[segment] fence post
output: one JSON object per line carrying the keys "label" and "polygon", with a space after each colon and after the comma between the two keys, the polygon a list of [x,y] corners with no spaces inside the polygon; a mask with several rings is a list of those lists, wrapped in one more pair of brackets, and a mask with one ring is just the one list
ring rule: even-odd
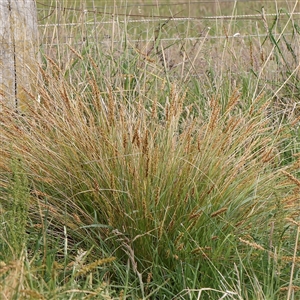
{"label": "fence post", "polygon": [[38,40],[37,17],[37,13],[35,0],[0,0],[0,112],[3,105],[8,107],[16,111],[21,111],[26,110],[26,106],[32,97],[28,96],[33,92],[33,82],[37,77],[37,66]]}

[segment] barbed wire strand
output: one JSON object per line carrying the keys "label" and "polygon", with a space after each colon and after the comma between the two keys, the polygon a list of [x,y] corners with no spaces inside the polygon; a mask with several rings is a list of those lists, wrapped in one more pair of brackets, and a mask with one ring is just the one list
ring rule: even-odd
{"label": "barbed wire strand", "polygon": [[[155,19],[151,18],[143,19],[135,20],[137,19],[129,19],[125,21],[119,20],[117,21],[120,23],[145,23],[156,22],[161,21],[159,22],[172,21],[186,21],[205,20],[209,20],[228,19],[232,20],[233,19],[240,19],[257,20],[262,18],[261,14],[250,14],[248,15],[241,15],[219,16],[197,17],[163,17],[159,19]],[[82,24],[81,22],[76,23],[72,22],[74,23],[70,23],[50,24],[38,24],[39,27],[43,27],[64,26],[76,26]],[[109,21],[86,22],[85,21],[85,25],[90,25],[111,24],[117,22],[113,20]],[[280,15],[281,14],[272,13],[270,14],[266,14],[263,16],[268,17],[279,17]],[[294,12],[292,15],[300,16],[300,12]]]}
{"label": "barbed wire strand", "polygon": [[[160,41],[163,42],[167,42],[186,41],[198,41],[204,39],[208,40],[217,39],[236,39],[257,38],[265,38],[269,35],[267,34],[249,34],[243,35],[239,33],[236,33],[232,35],[209,36],[203,37],[187,37],[181,38],[177,37],[171,38],[161,38]],[[144,42],[148,42],[152,40],[146,39],[133,39],[128,41],[131,43]],[[51,43],[50,42],[51,46],[66,45],[70,45],[67,43]],[[104,37],[102,41],[98,42],[101,44],[105,44],[107,40],[111,40],[110,39],[109,37]],[[85,43],[85,41],[81,41],[83,42],[78,42],[73,45],[80,45]],[[113,43],[119,43],[122,41],[118,40],[113,40]],[[274,38],[280,36],[279,32],[278,34],[273,34]],[[292,33],[288,33],[284,36],[293,36],[293,34]],[[89,40],[89,44],[96,44],[96,42],[94,43],[90,41]],[[71,39],[73,37],[66,37],[67,39]],[[46,45],[48,44],[43,44]]]}
{"label": "barbed wire strand", "polygon": [[[155,15],[151,16],[151,19],[141,20],[128,20],[125,22],[149,22],[155,19],[164,20],[162,21],[169,20],[206,20],[229,19],[257,19],[262,17],[262,14],[244,14],[240,15],[227,15],[207,16],[187,17],[183,17],[161,16]],[[74,8],[62,6],[56,6],[43,4],[40,2],[36,2],[49,8],[56,10],[66,11],[67,10],[80,12],[84,14],[90,13],[102,15],[119,16],[141,18],[149,18],[149,16],[141,14],[136,14],[116,13],[114,14],[110,12],[98,11],[96,8],[92,10],[86,9]],[[281,16],[287,14],[273,13],[264,14],[265,17],[272,17]],[[292,16],[293,15],[300,15],[300,12],[293,12]]]}
{"label": "barbed wire strand", "polygon": [[[88,8],[102,7],[111,8],[116,7],[116,6],[121,8],[126,7],[138,7],[136,6],[145,7],[155,7],[160,6],[158,7],[167,6],[191,5],[208,4],[213,5],[217,4],[228,3],[234,3],[237,1],[235,0],[225,0],[211,1],[207,0],[197,1],[185,1],[173,3],[166,2],[162,3],[148,3],[132,2],[127,0],[127,2],[125,5],[120,3],[120,4],[117,3],[113,5],[95,6],[95,5],[85,7]],[[262,2],[261,0],[242,0],[238,2],[240,3],[255,3],[262,4],[262,5],[268,3],[274,3],[274,0],[264,0],[263,3]],[[294,1],[284,0],[277,0],[276,3],[294,3]],[[51,5],[41,2],[37,1],[38,5],[46,6],[50,7]],[[70,4],[75,2],[73,0],[69,0]]]}

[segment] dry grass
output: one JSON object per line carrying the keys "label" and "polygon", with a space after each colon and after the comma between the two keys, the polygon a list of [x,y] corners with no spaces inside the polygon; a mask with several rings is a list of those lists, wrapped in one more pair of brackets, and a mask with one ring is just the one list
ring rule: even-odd
{"label": "dry grass", "polygon": [[[191,299],[205,295],[226,297],[234,299],[280,299],[280,290],[290,297],[299,284],[294,272],[297,265],[297,231],[292,228],[290,220],[298,227],[299,159],[294,154],[298,152],[297,123],[296,96],[290,92],[288,108],[282,108],[283,94],[296,82],[286,81],[287,70],[295,70],[292,56],[299,50],[278,50],[282,42],[274,40],[270,32],[268,41],[248,41],[228,38],[234,31],[234,20],[212,29],[229,35],[214,47],[208,42],[210,31],[203,31],[204,39],[194,44],[181,40],[169,48],[161,39],[163,34],[180,32],[179,28],[172,28],[169,21],[159,26],[148,27],[147,36],[150,40],[148,44],[130,42],[133,37],[125,23],[115,20],[114,28],[107,27],[105,33],[113,34],[108,44],[89,44],[89,39],[100,40],[101,25],[94,25],[92,32],[85,23],[87,15],[76,15],[82,24],[79,31],[62,26],[47,46],[39,65],[40,75],[35,87],[36,94],[27,93],[34,101],[38,95],[40,101],[28,106],[24,116],[3,108],[0,117],[1,154],[0,171],[0,203],[4,218],[19,196],[10,190],[21,191],[12,179],[15,174],[24,175],[27,194],[21,199],[29,205],[27,225],[22,234],[28,253],[27,269],[20,281],[19,294],[46,299],[58,290],[61,295],[95,297],[95,290],[102,291],[104,298],[111,284],[119,298],[183,297],[188,294]],[[41,288],[28,283],[36,276],[43,283]],[[15,286],[17,278],[10,269],[5,276],[15,278],[9,286]],[[80,32],[88,32],[84,43],[75,44],[82,36]],[[58,46],[54,44],[70,36],[75,37]],[[73,20],[70,13],[60,17],[67,21]],[[20,169],[13,169],[12,161],[20,164]],[[0,246],[7,245],[10,241],[3,238]],[[238,77],[235,70],[243,72],[245,76]],[[241,57],[248,57],[247,61],[239,63]],[[20,253],[12,246],[11,253]],[[5,287],[5,296],[12,291]],[[8,238],[4,229],[0,235]],[[252,68],[253,77],[247,73]],[[211,56],[205,59],[209,49]]]}

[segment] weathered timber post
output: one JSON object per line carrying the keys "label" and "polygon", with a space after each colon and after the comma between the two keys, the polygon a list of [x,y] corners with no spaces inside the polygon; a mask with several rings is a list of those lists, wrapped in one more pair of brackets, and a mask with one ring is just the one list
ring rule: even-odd
{"label": "weathered timber post", "polygon": [[33,99],[29,95],[33,93],[33,83],[37,78],[37,66],[38,40],[37,17],[37,13],[35,0],[0,0],[0,111],[4,105],[16,111],[21,111],[26,110],[26,104]]}

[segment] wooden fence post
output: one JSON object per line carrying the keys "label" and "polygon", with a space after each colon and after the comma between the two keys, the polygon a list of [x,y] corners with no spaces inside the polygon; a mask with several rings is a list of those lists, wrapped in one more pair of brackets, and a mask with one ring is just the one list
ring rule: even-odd
{"label": "wooden fence post", "polygon": [[0,0],[0,112],[3,105],[8,107],[16,111],[23,111],[30,100],[29,93],[33,93],[33,81],[37,79],[37,66],[38,40],[37,13],[35,0]]}

